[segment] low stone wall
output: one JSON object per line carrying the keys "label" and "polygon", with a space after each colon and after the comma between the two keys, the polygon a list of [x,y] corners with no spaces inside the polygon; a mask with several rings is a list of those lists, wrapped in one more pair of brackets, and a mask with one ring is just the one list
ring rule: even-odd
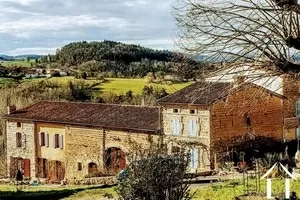
{"label": "low stone wall", "polygon": [[79,185],[112,185],[116,184],[116,177],[114,176],[110,176],[106,177],[98,177],[90,178],[86,178],[79,180],[74,179],[69,181],[68,183],[70,184]]}

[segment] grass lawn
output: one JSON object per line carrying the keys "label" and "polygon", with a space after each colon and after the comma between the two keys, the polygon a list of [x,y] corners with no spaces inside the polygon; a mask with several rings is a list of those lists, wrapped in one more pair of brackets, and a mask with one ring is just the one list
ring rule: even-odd
{"label": "grass lawn", "polygon": [[[16,188],[13,186],[5,186],[1,185],[0,188],[0,199],[40,199],[44,200],[51,199],[78,200],[98,200],[105,199],[108,195],[116,198],[117,195],[114,187],[104,188],[83,186],[79,187],[71,186],[64,187],[58,186],[49,186],[27,187],[21,192],[16,192]],[[195,185],[191,186],[191,191],[192,193],[196,192],[193,199],[198,200],[232,200],[236,196],[242,195],[244,193],[244,189],[242,181],[237,182],[240,183],[233,188],[233,181],[228,181],[221,183],[215,183],[211,185],[203,186]],[[272,184],[273,196],[284,192],[284,180],[272,180]],[[296,192],[300,196],[300,181],[291,181],[291,190]],[[266,188],[266,182],[264,179],[261,183],[261,192],[265,194]],[[255,182],[250,180],[250,186],[254,186]]]}

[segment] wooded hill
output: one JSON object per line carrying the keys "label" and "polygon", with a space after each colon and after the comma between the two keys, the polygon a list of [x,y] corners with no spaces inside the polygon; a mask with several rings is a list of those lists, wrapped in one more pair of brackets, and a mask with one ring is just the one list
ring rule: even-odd
{"label": "wooded hill", "polygon": [[208,68],[208,65],[187,57],[180,53],[176,53],[165,50],[155,50],[137,45],[126,44],[112,41],[94,42],[84,42],[75,42],[67,45],[58,50],[55,55],[49,55],[41,58],[42,63],[48,63],[51,68],[62,68],[70,73],[79,72],[84,72],[88,74],[88,76],[97,76],[100,74],[106,77],[144,77],[150,72],[156,75],[161,76],[168,74],[176,75],[182,79],[186,79],[197,78],[201,71]]}

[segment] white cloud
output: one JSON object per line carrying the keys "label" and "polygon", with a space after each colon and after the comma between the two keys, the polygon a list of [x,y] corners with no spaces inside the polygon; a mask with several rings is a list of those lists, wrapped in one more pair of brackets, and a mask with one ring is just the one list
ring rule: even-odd
{"label": "white cloud", "polygon": [[104,0],[99,1],[89,0],[8,0],[0,0],[0,8],[2,11],[0,14],[1,21],[0,26],[0,53],[5,52],[12,54],[16,54],[26,51],[33,52],[47,53],[53,51],[50,49],[54,46],[60,47],[66,44],[66,41],[100,41],[105,39],[119,41],[127,41],[130,43],[138,44],[153,48],[162,49],[164,48],[173,49],[173,41],[175,24],[171,12],[171,3],[176,0]]}
{"label": "white cloud", "polygon": [[128,22],[125,20],[117,18],[100,19],[94,16],[84,15],[78,16],[43,16],[35,17],[37,16],[25,18],[15,21],[5,22],[0,24],[0,33],[5,33],[15,35],[21,35],[25,33],[37,31],[54,31],[67,30],[71,28],[88,27],[93,26],[91,27],[114,28],[120,28],[120,29],[128,27]]}
{"label": "white cloud", "polygon": [[33,47],[31,48],[19,48],[9,51],[3,52],[4,54],[13,56],[17,55],[28,54],[46,54],[51,53],[49,54],[54,54],[57,48],[51,48],[37,47]]}

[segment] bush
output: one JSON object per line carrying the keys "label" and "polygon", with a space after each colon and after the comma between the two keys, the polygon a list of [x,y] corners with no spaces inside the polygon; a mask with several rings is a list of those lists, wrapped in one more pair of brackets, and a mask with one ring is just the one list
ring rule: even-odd
{"label": "bush", "polygon": [[91,173],[84,176],[84,178],[89,178],[102,177],[106,177],[111,175],[107,174],[106,174],[102,172],[98,171]]}
{"label": "bush", "polygon": [[192,199],[189,189],[189,183],[184,180],[185,173],[187,169],[187,161],[188,159],[184,156],[178,156],[164,155],[159,154],[155,155],[152,155],[146,158],[137,161],[133,161],[126,169],[126,176],[119,177],[119,184],[117,189],[119,196],[121,200],[132,200],[136,199],[151,200],[162,200],[166,199],[171,200],[187,200]]}

